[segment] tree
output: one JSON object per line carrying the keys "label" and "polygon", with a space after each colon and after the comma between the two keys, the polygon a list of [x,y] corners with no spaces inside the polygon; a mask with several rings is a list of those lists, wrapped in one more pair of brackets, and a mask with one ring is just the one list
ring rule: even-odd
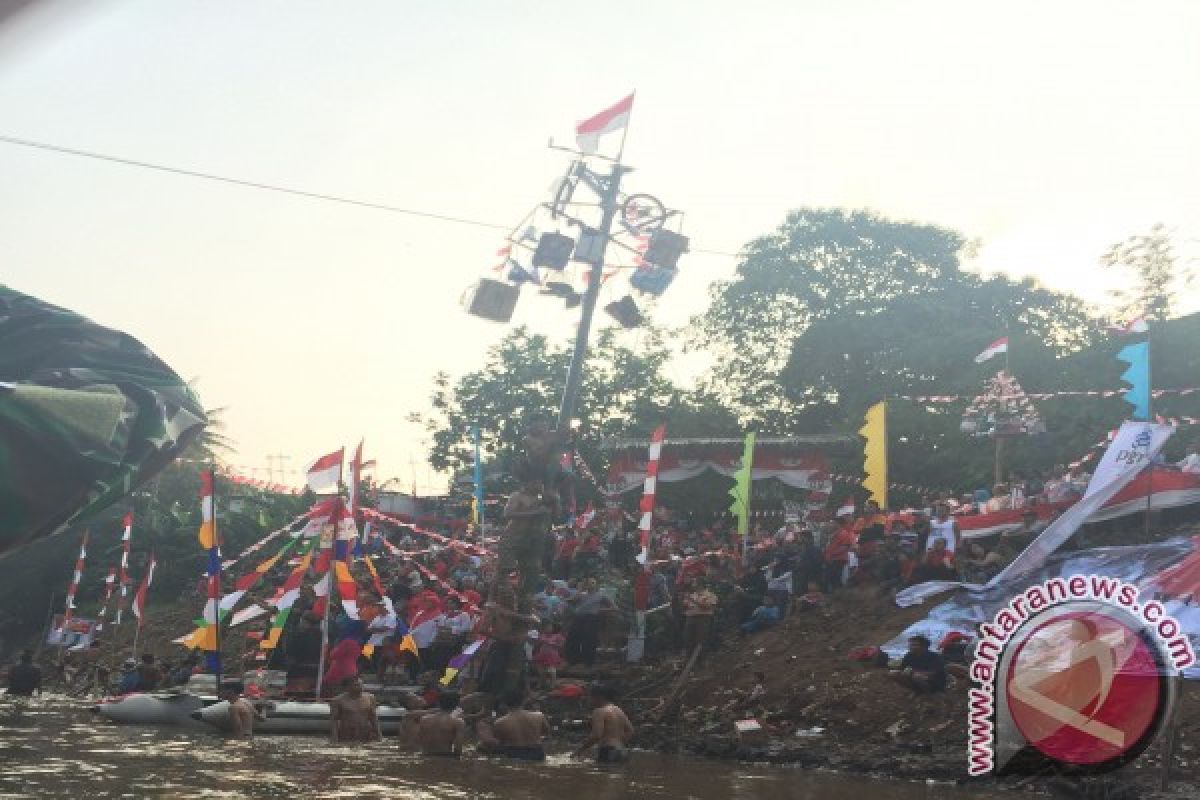
{"label": "tree", "polygon": [[779,378],[789,359],[791,342],[816,322],[844,312],[875,314],[900,297],[928,292],[960,276],[958,255],[965,242],[960,234],[940,227],[888,220],[870,211],[847,211],[839,209],[802,209],[791,212],[776,231],[746,244],[736,278],[713,285],[709,310],[698,317],[690,346],[714,352],[721,366],[708,382],[709,389],[745,418],[782,432],[807,399],[786,391]]}
{"label": "tree", "polygon": [[[468,430],[477,423],[481,429],[482,448],[489,475],[503,477],[520,451],[526,424],[535,416],[553,418],[557,410],[570,356],[569,347],[551,344],[545,337],[518,326],[488,352],[484,366],[453,381],[445,372],[437,375],[431,400],[434,413],[410,417],[426,426],[434,439],[429,463],[437,470],[464,470],[472,463],[472,445]],[[580,425],[577,436],[581,453],[594,466],[600,463],[598,443],[608,437],[648,435],[658,423],[669,420],[675,436],[719,432],[729,435],[738,429],[736,419],[718,405],[711,393],[682,391],[662,374],[670,356],[661,331],[646,327],[637,331],[638,346],[634,349],[621,341],[622,332],[609,327],[600,331],[586,361],[578,411]],[[490,486],[501,488],[503,484],[489,479]]]}
{"label": "tree", "polygon": [[1156,321],[1165,321],[1173,315],[1180,293],[1191,285],[1196,274],[1190,266],[1179,262],[1175,254],[1170,232],[1160,223],[1153,226],[1147,234],[1135,235],[1113,245],[1100,260],[1105,267],[1125,270],[1132,273],[1131,286],[1114,289],[1110,293],[1121,306],[1121,312],[1128,318],[1144,317]]}

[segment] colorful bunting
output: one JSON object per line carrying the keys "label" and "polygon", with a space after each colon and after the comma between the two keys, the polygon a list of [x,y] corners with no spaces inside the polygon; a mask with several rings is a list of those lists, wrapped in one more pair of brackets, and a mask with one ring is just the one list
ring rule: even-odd
{"label": "colorful bunting", "polygon": [[1124,399],[1133,406],[1132,417],[1136,420],[1148,421],[1150,417],[1150,401],[1151,397],[1150,384],[1149,342],[1141,342],[1126,346],[1117,353],[1117,358],[1130,366],[1121,376],[1121,380],[1129,384],[1129,388],[1125,390]]}
{"label": "colorful bunting", "polygon": [[299,595],[301,585],[312,561],[312,549],[315,541],[310,539],[304,543],[300,552],[301,561],[289,576],[281,588],[279,598],[274,604],[277,610],[272,619],[270,632],[260,645],[261,650],[269,650],[276,647],[286,625],[290,611]]}
{"label": "colorful bunting", "polygon": [[858,432],[864,439],[864,477],[862,485],[872,499],[882,508],[887,508],[888,467],[887,450],[886,402],[881,402],[870,407],[866,413],[863,426]]}
{"label": "colorful bunting", "polygon": [[732,476],[736,482],[729,492],[733,499],[730,509],[737,521],[737,535],[744,537],[749,534],[749,520],[753,475],[753,461],[756,433],[750,431],[746,436],[741,464],[738,470]]}

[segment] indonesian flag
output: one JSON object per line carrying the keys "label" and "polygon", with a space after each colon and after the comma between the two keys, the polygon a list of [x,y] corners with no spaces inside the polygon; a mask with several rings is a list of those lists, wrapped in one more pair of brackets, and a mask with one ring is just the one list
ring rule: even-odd
{"label": "indonesian flag", "polygon": [[625,128],[628,123],[635,95],[631,94],[614,105],[577,124],[576,128],[577,142],[579,149],[585,153],[590,154],[597,152],[600,135]]}
{"label": "indonesian flag", "polygon": [[344,457],[344,447],[338,450],[319,458],[306,468],[307,486],[315,492],[329,489],[336,486],[342,475],[342,465]]}
{"label": "indonesian flag", "polygon": [[592,504],[590,502],[589,504],[582,514],[579,515],[576,520],[576,528],[581,529],[586,529],[591,525],[595,517],[596,513]]}
{"label": "indonesian flag", "polygon": [[982,363],[999,354],[1008,352],[1008,338],[1004,337],[996,340],[992,343],[974,359],[975,363]]}
{"label": "indonesian flag", "polygon": [[1109,325],[1108,330],[1122,335],[1126,335],[1138,333],[1146,333],[1149,329],[1146,321],[1143,317],[1139,317],[1127,323],[1120,323]]}
{"label": "indonesian flag", "polygon": [[147,567],[147,571],[135,595],[132,605],[132,612],[137,617],[140,627],[143,622],[143,617],[148,589],[151,585],[156,564],[154,556],[152,554]]}
{"label": "indonesian flag", "polygon": [[851,500],[846,502],[836,510],[835,517],[848,516],[852,516],[856,510],[854,502]]}

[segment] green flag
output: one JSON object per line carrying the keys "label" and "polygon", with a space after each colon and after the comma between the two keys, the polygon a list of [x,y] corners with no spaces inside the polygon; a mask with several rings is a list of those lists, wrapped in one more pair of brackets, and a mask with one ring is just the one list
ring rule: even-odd
{"label": "green flag", "polygon": [[124,497],[171,462],[201,432],[207,420],[197,398],[182,379],[145,346],[127,334],[97,324],[72,312],[0,285],[0,554],[24,543],[58,532]]}
{"label": "green flag", "polygon": [[729,510],[736,516],[738,524],[737,531],[739,536],[746,536],[749,531],[749,515],[751,500],[752,474],[755,439],[756,434],[752,432],[747,434],[740,468],[733,475],[736,483],[729,493],[734,498]]}

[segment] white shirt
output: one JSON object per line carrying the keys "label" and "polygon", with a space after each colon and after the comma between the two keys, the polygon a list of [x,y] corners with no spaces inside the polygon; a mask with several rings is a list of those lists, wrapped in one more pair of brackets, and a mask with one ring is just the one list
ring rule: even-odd
{"label": "white shirt", "polygon": [[956,538],[954,530],[955,522],[952,518],[943,522],[939,522],[936,518],[930,522],[930,532],[927,538],[926,548],[926,552],[932,551],[934,542],[939,538],[945,541],[946,545],[945,549],[947,553],[954,553],[956,548]]}
{"label": "white shirt", "polygon": [[1200,474],[1200,453],[1191,453],[1177,464],[1184,473],[1195,474]]}
{"label": "white shirt", "polygon": [[449,630],[452,635],[459,635],[469,633],[474,626],[474,622],[470,614],[464,611],[461,611],[454,615],[444,614],[439,618],[439,625]]}
{"label": "white shirt", "polygon": [[412,628],[410,632],[418,649],[424,649],[431,646],[436,636],[440,617],[436,617],[431,619],[427,620]]}

